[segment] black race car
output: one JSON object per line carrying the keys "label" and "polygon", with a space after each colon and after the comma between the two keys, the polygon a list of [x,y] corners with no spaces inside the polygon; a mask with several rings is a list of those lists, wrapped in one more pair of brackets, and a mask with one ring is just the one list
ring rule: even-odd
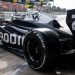
{"label": "black race car", "polygon": [[[23,53],[24,57],[26,58],[28,63],[31,68],[37,70],[44,69],[46,66],[47,68],[48,62],[50,66],[54,61],[55,63],[56,58],[57,58],[62,55],[65,55],[73,53],[74,51],[73,49],[75,48],[74,46],[74,42],[75,36],[74,38],[75,31],[74,31],[75,26],[75,22],[73,21],[72,26],[70,21],[72,20],[70,17],[71,13],[72,14],[71,11],[68,11],[69,12],[67,16],[68,16],[67,19],[67,23],[71,30],[73,34],[73,35],[59,29],[63,27],[55,20],[51,20],[51,21],[47,23],[43,23],[32,21],[15,20],[14,20],[7,24],[0,26],[0,44],[1,46],[9,48],[15,51]],[[74,21],[75,18],[75,16],[72,15],[73,18]],[[72,10],[73,13],[74,10]]]}

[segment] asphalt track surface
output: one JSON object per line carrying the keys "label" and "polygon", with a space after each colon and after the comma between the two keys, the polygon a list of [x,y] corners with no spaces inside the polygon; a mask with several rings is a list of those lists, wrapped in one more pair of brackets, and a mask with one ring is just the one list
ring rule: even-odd
{"label": "asphalt track surface", "polygon": [[0,75],[75,75],[75,54],[71,55],[63,56],[61,59],[57,60],[58,62],[56,66],[56,67],[51,69],[52,68],[49,69],[50,68],[46,68],[48,69],[50,70],[42,72],[35,71],[29,68],[29,67],[26,61],[23,57],[21,57],[18,55],[14,53],[13,53],[10,51],[6,49],[0,48]]}

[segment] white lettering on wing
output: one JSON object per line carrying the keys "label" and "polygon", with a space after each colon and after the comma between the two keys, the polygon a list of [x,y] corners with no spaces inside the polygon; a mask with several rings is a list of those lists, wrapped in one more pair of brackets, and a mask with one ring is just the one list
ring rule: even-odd
{"label": "white lettering on wing", "polygon": [[4,41],[8,43],[9,43],[9,35],[6,33],[4,33]]}
{"label": "white lettering on wing", "polygon": [[4,33],[0,32],[0,39],[1,37],[0,42],[2,38],[3,40],[3,41],[7,43],[14,44],[15,46],[15,44],[19,45],[23,45],[24,37],[25,36],[15,35],[17,34],[12,34]]}
{"label": "white lettering on wing", "polygon": [[10,43],[12,44],[16,44],[16,35],[14,34],[10,34]]}

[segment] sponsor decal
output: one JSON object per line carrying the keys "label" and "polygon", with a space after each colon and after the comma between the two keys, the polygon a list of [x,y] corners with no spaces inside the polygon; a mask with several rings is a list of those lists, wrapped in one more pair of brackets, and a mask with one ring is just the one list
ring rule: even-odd
{"label": "sponsor decal", "polygon": [[9,43],[15,45],[15,44],[19,45],[23,45],[24,37],[24,36],[13,34],[4,33],[0,32],[0,44],[3,44],[1,43],[2,39],[4,42]]}
{"label": "sponsor decal", "polygon": [[43,48],[45,48],[45,46],[44,42],[40,36],[39,34],[36,34],[39,38],[42,44]]}
{"label": "sponsor decal", "polygon": [[2,45],[2,39],[3,35],[0,31],[0,45]]}

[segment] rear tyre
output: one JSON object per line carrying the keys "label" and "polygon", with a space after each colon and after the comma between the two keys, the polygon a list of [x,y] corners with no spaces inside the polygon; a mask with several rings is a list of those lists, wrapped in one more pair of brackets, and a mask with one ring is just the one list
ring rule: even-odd
{"label": "rear tyre", "polygon": [[[24,40],[23,48],[25,57],[27,60],[28,64],[30,67],[31,68],[37,70],[43,70],[47,69],[50,64],[48,64],[52,62],[49,62],[48,58],[50,58],[48,56],[46,43],[45,40],[42,35],[35,32],[31,32],[27,34]],[[46,69],[46,67],[47,67],[47,68]]]}

